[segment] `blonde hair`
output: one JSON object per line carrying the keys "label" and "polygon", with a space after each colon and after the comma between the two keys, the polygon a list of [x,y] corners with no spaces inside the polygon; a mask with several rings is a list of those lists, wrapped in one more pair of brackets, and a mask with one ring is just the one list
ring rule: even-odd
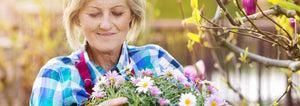
{"label": "blonde hair", "polygon": [[[80,10],[84,5],[85,3],[89,1],[90,0],[64,0],[63,5],[64,3],[63,21],[64,27],[66,31],[66,35],[70,46],[75,51],[80,49],[82,45],[82,44],[80,41],[81,32],[78,21],[78,15]],[[145,21],[144,23],[145,17],[145,0],[128,0],[129,6],[131,10],[132,15],[132,19],[129,25],[131,27],[130,28],[127,34],[127,41],[129,42],[135,40],[143,27],[144,27]]]}

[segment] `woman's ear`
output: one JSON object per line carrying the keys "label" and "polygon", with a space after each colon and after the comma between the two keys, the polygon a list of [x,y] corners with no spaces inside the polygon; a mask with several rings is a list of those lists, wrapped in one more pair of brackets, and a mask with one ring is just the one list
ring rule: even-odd
{"label": "woman's ear", "polygon": [[131,28],[133,19],[134,17],[132,14],[130,17],[129,27]]}
{"label": "woman's ear", "polygon": [[78,13],[74,18],[74,21],[76,25],[81,26],[80,21]]}

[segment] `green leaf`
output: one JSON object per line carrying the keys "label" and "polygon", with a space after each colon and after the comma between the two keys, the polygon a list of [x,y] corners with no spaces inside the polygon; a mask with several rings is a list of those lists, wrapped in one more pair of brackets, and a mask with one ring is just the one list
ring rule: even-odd
{"label": "green leaf", "polygon": [[237,32],[238,32],[238,29],[232,29],[232,31]]}
{"label": "green leaf", "polygon": [[245,50],[244,60],[245,59],[247,58],[248,50],[248,46]]}
{"label": "green leaf", "polygon": [[291,2],[290,2],[279,0],[278,3],[279,5],[286,8],[290,10],[295,10],[299,12],[300,12],[300,6],[297,5]]}
{"label": "green leaf", "polygon": [[267,0],[273,4],[277,4],[279,0]]}
{"label": "green leaf", "polygon": [[182,24],[185,24],[194,23],[193,19],[192,18],[192,17],[188,18],[187,18],[182,21]]}
{"label": "green leaf", "polygon": [[200,13],[198,9],[196,7],[193,11],[192,15],[194,20],[198,23],[199,23],[202,17],[201,18]]}
{"label": "green leaf", "polygon": [[191,4],[192,8],[198,8],[198,0],[191,0]]}
{"label": "green leaf", "polygon": [[193,48],[194,43],[196,42],[192,41],[189,40],[187,46],[189,50],[192,50]]}
{"label": "green leaf", "polygon": [[240,56],[241,58],[244,57],[243,53],[240,53]]}
{"label": "green leaf", "polygon": [[227,63],[229,61],[233,58],[234,54],[235,53],[230,52],[226,57],[226,58]]}
{"label": "green leaf", "polygon": [[297,15],[295,16],[294,16],[297,21],[300,21],[300,17]]}
{"label": "green leaf", "polygon": [[193,41],[200,43],[200,38],[198,34],[193,34],[195,33],[188,32],[188,38],[192,40]]}
{"label": "green leaf", "polygon": [[204,43],[205,48],[206,47],[211,47],[209,43],[206,41]]}
{"label": "green leaf", "polygon": [[278,103],[276,102],[275,101],[274,106],[278,106]]}

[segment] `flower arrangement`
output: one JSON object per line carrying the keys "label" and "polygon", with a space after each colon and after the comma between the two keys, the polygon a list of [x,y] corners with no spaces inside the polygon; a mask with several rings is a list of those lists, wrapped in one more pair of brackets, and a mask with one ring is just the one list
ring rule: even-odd
{"label": "flower arrangement", "polygon": [[126,68],[120,72],[124,74],[118,75],[117,71],[112,71],[108,72],[105,76],[100,76],[96,79],[98,80],[93,89],[94,91],[90,96],[90,100],[84,102],[81,104],[90,105],[96,105],[106,100],[119,97],[127,97],[128,101],[126,105],[135,105],[133,106],[142,105],[167,105],[174,106],[172,105],[187,106],[198,106],[202,105],[211,106],[216,106],[229,105],[217,95],[217,89],[211,85],[209,81],[202,81],[198,78],[195,80],[193,73],[187,72],[183,73],[170,69],[164,70],[161,74],[156,74],[148,69],[143,70],[139,71],[140,76],[135,76],[128,70],[132,70],[130,68]]}

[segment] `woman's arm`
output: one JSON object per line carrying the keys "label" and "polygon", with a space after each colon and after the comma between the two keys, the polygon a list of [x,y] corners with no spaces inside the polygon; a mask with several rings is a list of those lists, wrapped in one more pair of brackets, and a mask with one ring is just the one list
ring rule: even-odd
{"label": "woman's arm", "polygon": [[30,105],[37,106],[42,106],[40,105],[47,106],[54,105],[59,106],[63,105],[63,100],[61,86],[59,74],[56,70],[51,69],[47,68],[42,68],[40,71],[40,72],[36,78],[35,82],[34,80],[33,88],[30,100]]}

